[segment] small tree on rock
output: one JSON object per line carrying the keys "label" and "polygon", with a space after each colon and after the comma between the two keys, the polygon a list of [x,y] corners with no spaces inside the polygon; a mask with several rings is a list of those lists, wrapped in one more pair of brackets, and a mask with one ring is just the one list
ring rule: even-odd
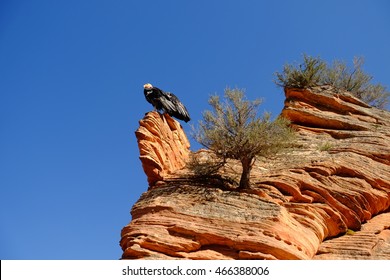
{"label": "small tree on rock", "polygon": [[200,121],[198,129],[194,133],[194,138],[202,145],[215,153],[221,163],[225,163],[227,159],[232,159],[239,160],[242,166],[242,171],[239,188],[243,189],[250,186],[250,174],[256,157],[273,155],[289,145],[292,140],[294,134],[292,130],[289,126],[289,121],[280,117],[271,122],[270,114],[266,113],[261,117],[258,117],[258,108],[262,100],[249,101],[244,99],[244,91],[239,89],[231,89],[227,88],[224,95],[225,100],[221,101],[217,95],[211,97],[209,100],[212,110],[203,112],[203,121]]}

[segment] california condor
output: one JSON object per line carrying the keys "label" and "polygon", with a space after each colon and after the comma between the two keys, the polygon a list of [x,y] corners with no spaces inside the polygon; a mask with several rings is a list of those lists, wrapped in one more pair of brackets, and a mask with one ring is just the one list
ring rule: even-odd
{"label": "california condor", "polygon": [[186,108],[173,93],[167,92],[155,87],[148,83],[144,85],[144,94],[147,101],[152,104],[154,108],[158,111],[162,111],[169,114],[169,115],[178,119],[186,122],[190,121],[190,117],[188,112]]}

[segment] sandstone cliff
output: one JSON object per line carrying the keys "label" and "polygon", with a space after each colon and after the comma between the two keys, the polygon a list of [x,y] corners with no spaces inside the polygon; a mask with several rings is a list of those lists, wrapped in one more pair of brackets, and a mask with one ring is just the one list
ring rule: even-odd
{"label": "sandstone cliff", "polygon": [[[286,100],[282,115],[290,119],[298,134],[294,148],[282,155],[269,159],[258,160],[252,172],[252,188],[241,192],[224,188],[215,182],[191,179],[190,173],[185,167],[185,162],[190,154],[188,141],[179,123],[167,116],[161,116],[155,112],[146,115],[136,133],[141,154],[140,158],[149,182],[149,190],[145,192],[131,210],[132,220],[122,231],[121,246],[123,250],[122,258],[129,259],[139,258],[148,259],[390,259],[390,112],[379,110],[363,103],[346,92],[337,93],[329,87],[319,87],[309,90],[286,89]],[[207,151],[197,151],[193,156],[208,156]],[[239,171],[239,165],[230,161],[231,170]]]}

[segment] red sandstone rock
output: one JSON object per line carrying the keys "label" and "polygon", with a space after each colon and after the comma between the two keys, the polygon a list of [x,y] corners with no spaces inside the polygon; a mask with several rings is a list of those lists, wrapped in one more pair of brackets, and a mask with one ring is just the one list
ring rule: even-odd
{"label": "red sandstone rock", "polygon": [[361,230],[355,232],[353,231],[348,231],[347,234],[337,238],[327,240],[321,244],[317,253],[314,257],[314,259],[390,259],[390,213],[384,213],[376,216],[363,225],[362,226]]}
{"label": "red sandstone rock", "polygon": [[[136,133],[140,148],[141,160],[151,188],[144,193],[131,210],[132,220],[122,231],[121,245],[123,249],[122,259],[165,259],[390,259],[390,214],[385,212],[390,209],[390,112],[372,108],[345,92],[336,93],[329,87],[319,87],[311,90],[286,89],[286,101],[282,115],[290,119],[298,134],[295,147],[286,153],[270,159],[259,159],[254,166],[251,179],[252,187],[242,192],[222,187],[215,181],[201,182],[190,177],[190,171],[185,169],[185,162],[189,154],[189,144],[179,124],[155,113],[149,113],[140,123],[140,128]],[[240,165],[230,160],[224,175],[233,175],[240,171]],[[207,157],[207,152],[201,151],[193,154],[199,157]]]}
{"label": "red sandstone rock", "polygon": [[140,122],[140,126],[135,133],[136,135],[140,153],[140,158],[144,171],[147,176],[150,187],[158,181],[163,180],[165,176],[185,166],[190,150],[189,151],[190,144],[180,124],[175,120],[166,114],[162,115],[157,112],[149,112]]}

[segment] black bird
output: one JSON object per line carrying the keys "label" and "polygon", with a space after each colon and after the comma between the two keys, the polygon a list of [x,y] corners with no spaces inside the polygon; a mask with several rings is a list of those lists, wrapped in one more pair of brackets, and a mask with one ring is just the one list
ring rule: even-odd
{"label": "black bird", "polygon": [[163,111],[173,117],[186,122],[190,121],[190,117],[188,112],[186,108],[173,93],[167,92],[155,87],[148,83],[144,85],[144,94],[147,101],[152,104],[154,108],[158,111]]}

